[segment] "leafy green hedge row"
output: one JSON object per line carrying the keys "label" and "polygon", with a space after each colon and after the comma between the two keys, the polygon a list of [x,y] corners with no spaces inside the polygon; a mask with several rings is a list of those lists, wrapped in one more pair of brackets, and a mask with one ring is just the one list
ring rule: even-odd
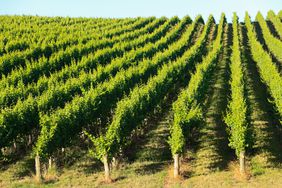
{"label": "leafy green hedge row", "polygon": [[[97,34],[91,34],[87,37],[76,39],[74,39],[79,37],[65,35],[59,40],[52,41],[51,38],[48,44],[44,44],[40,46],[37,44],[33,44],[29,42],[28,43],[31,47],[26,50],[20,49],[15,50],[13,47],[13,52],[7,53],[0,57],[1,64],[0,65],[0,76],[5,77],[14,70],[12,69],[17,69],[20,67],[27,67],[31,63],[36,63],[40,57],[42,58],[46,57],[51,59],[61,54],[66,50],[69,51],[73,51],[72,49],[80,48],[80,49],[84,48],[89,49],[99,49],[104,47],[111,46],[117,41],[122,41],[127,38],[131,39],[139,35],[139,33],[136,35],[129,38],[127,33],[121,36],[117,36],[115,40],[97,36]],[[134,24],[133,25],[130,31],[133,31],[138,28],[142,27],[152,20],[152,19],[142,19]],[[18,46],[19,41],[14,42],[10,42],[4,47],[10,46]],[[113,29],[116,33],[120,33],[123,28],[125,31],[128,26],[125,26],[119,29]],[[21,39],[20,43],[25,43],[28,41],[28,37],[24,39]],[[47,39],[48,37],[51,34],[45,34]],[[142,29],[143,33],[146,31],[143,27]],[[34,34],[29,34],[32,36]],[[95,31],[92,32],[96,33]],[[90,50],[83,50],[88,51]]]}
{"label": "leafy green hedge row", "polygon": [[[1,24],[0,33],[0,53],[4,58],[6,54],[16,52],[18,58],[22,54],[26,53],[28,58],[38,58],[40,55],[49,56],[52,51],[56,51],[61,48],[65,48],[69,45],[83,43],[91,39],[100,38],[102,33],[108,33],[112,36],[119,35],[121,30],[125,30],[130,25],[139,20],[141,18],[113,19],[109,20],[105,19],[85,19],[77,22],[72,20],[66,20],[63,18],[55,20],[51,18],[38,17],[20,16],[1,16],[0,19]],[[1,57],[1,60],[6,59]]]}
{"label": "leafy green hedge row", "polygon": [[256,19],[259,23],[261,27],[263,36],[265,40],[264,40],[269,49],[278,60],[282,62],[282,41],[273,36],[269,29],[267,24],[264,18],[260,12],[257,13]]}
{"label": "leafy green hedge row", "polygon": [[[24,67],[19,67],[8,75],[3,77],[0,81],[0,87],[3,88],[8,85],[12,85],[16,86],[19,82],[23,82],[26,85],[33,82],[37,81],[40,77],[44,75],[48,76],[52,73],[58,71],[66,66],[71,64],[73,60],[77,61],[87,54],[95,52],[97,58],[96,62],[107,62],[116,57],[122,56],[124,52],[132,49],[136,47],[136,43],[131,43],[131,41],[121,41],[113,46],[108,48],[108,43],[113,43],[108,40],[104,41],[103,40],[99,41],[94,40],[89,43],[85,45],[78,45],[72,46],[64,50],[60,50],[59,52],[54,54],[48,59],[44,57],[44,56],[36,61],[28,61]],[[147,27],[157,27],[165,22],[166,20],[165,18],[158,19]],[[148,19],[142,22],[145,26],[150,20]],[[143,30],[143,35],[139,37],[141,37],[146,34],[148,28]],[[139,29],[132,32],[134,33],[138,33],[139,36]]]}
{"label": "leafy green hedge row", "polygon": [[245,99],[245,86],[243,75],[242,61],[241,59],[240,44],[238,30],[238,17],[234,12],[233,19],[233,41],[230,70],[231,68],[231,79],[230,83],[231,87],[231,97],[228,103],[228,110],[226,115],[224,119],[229,129],[228,133],[230,134],[229,141],[229,146],[235,150],[238,157],[239,157],[241,152],[245,151],[247,144],[247,126],[246,115],[247,107]]}
{"label": "leafy green hedge row", "polygon": [[189,124],[193,119],[201,117],[201,109],[200,104],[206,90],[208,81],[217,62],[217,58],[222,50],[222,44],[223,30],[226,23],[226,19],[223,13],[218,27],[218,31],[216,39],[213,43],[212,49],[203,60],[196,68],[196,73],[192,74],[188,85],[179,95],[177,100],[173,104],[173,111],[174,115],[173,124],[170,129],[170,133],[169,144],[173,155],[177,154],[181,154],[184,152],[185,140],[186,137],[184,133],[184,130]]}
{"label": "leafy green hedge row", "polygon": [[278,71],[277,68],[272,61],[272,60],[270,56],[267,52],[266,53],[260,43],[257,41],[257,37],[250,19],[250,17],[247,12],[245,18],[245,22],[247,29],[247,33],[251,50],[252,56],[254,60],[256,62],[259,69],[260,75],[262,79],[268,87],[270,93],[273,98],[273,102],[275,105],[280,115],[280,119],[281,121],[282,113],[282,80],[281,76]]}
{"label": "leafy green hedge row", "polygon": [[267,15],[267,19],[271,21],[273,25],[281,40],[282,40],[282,24],[280,20],[275,14],[273,11],[269,11]]}
{"label": "leafy green hedge row", "polygon": [[[28,96],[26,100],[23,101],[19,100],[15,106],[11,108],[6,108],[1,111],[0,116],[0,120],[2,117],[2,121],[0,121],[0,127],[6,127],[2,129],[2,133],[3,141],[5,137],[6,144],[12,143],[10,141],[20,135],[25,135],[29,132],[34,128],[38,128],[39,122],[39,117],[41,113],[41,116],[54,108],[54,109],[60,106],[63,107],[65,103],[69,102],[73,98],[75,94],[81,94],[86,89],[88,89],[97,83],[101,71],[108,76],[103,78],[105,79],[110,76],[110,72],[106,73],[106,72],[112,70],[104,68],[92,73],[88,74],[82,74],[77,78],[72,79],[68,82],[66,84],[54,81],[50,82],[53,84],[41,95],[34,97]],[[171,25],[172,26],[178,22],[176,18],[173,18],[166,26]],[[164,34],[161,29],[155,34],[159,34],[159,38]],[[127,56],[127,58],[135,58],[136,61],[144,56],[137,57],[133,56],[134,57]],[[22,128],[27,127],[20,132],[21,129],[16,129],[17,125]],[[123,59],[120,63],[124,63],[126,59]],[[34,114],[31,119],[29,113]],[[189,23],[189,19],[184,19],[187,20],[185,24]],[[118,64],[108,64],[113,66]],[[135,55],[132,52],[131,55]],[[128,64],[131,62],[126,62]],[[156,35],[150,36],[151,37]]]}
{"label": "leafy green hedge row", "polygon": [[[173,27],[175,24],[175,20],[172,18],[172,22],[168,22],[162,30],[156,30],[159,32],[153,34],[159,38],[163,37],[154,44],[150,43],[141,48],[131,51],[121,58],[113,60],[111,63],[104,66],[99,66],[99,68],[93,72],[87,73],[84,72],[76,77],[70,78],[64,83],[57,82],[52,84],[47,87],[51,89],[47,90],[38,97],[38,105],[39,111],[46,112],[49,110],[64,106],[64,104],[72,100],[75,95],[82,94],[84,90],[88,90],[90,87],[94,87],[100,82],[102,82],[114,75],[121,69],[126,69],[131,66],[136,66],[143,59],[149,59],[153,57],[156,53],[161,51],[171,43],[170,36],[177,36],[176,33],[183,32],[178,30],[180,28],[184,29],[186,27],[176,27],[172,30],[164,37],[163,29]],[[180,26],[186,25],[188,20],[185,20]],[[88,65],[84,66],[84,70]]]}
{"label": "leafy green hedge row", "polygon": [[173,62],[166,64],[159,70],[157,75],[149,80],[146,85],[137,86],[131,91],[130,95],[119,101],[114,113],[113,119],[105,134],[94,140],[90,135],[90,137],[94,144],[96,157],[102,160],[105,155],[110,159],[123,147],[130,142],[130,134],[135,130],[139,123],[143,121],[150,111],[155,108],[158,103],[162,100],[172,86],[181,78],[183,74],[191,68],[196,60],[202,56],[202,50],[206,48],[208,36],[211,28],[214,24],[214,20],[212,16],[210,16],[203,32],[194,45],[185,52],[182,57]]}
{"label": "leafy green hedge row", "polygon": [[[83,71],[91,70],[97,66],[101,66],[108,63],[107,61],[99,62],[101,55],[100,51],[105,55],[103,50],[101,50],[96,53],[90,54],[88,56],[82,57],[81,61],[75,64],[72,64],[63,68],[62,70],[51,75],[51,79],[45,76],[40,77],[37,83],[32,83],[27,86],[22,82],[19,82],[17,86],[11,85],[6,86],[5,89],[0,91],[0,104],[2,107],[14,105],[17,102],[19,98],[27,98],[28,95],[36,96],[40,95],[50,87],[54,89],[54,85],[59,84],[63,84],[59,76],[67,72],[67,76],[64,76],[64,80],[75,75],[77,76]],[[178,18],[172,19],[161,27],[155,30],[155,32],[139,37],[143,40],[137,40],[139,41],[146,46],[147,43],[142,42],[145,40],[149,42],[154,41],[161,37],[161,36],[165,34],[163,31],[168,30],[168,26],[178,23]],[[71,59],[71,53],[68,58]],[[136,42],[136,45],[140,44]],[[109,52],[108,48],[106,51]],[[58,62],[56,60],[54,63]],[[133,51],[135,50],[130,50]]]}
{"label": "leafy green hedge row", "polygon": [[40,118],[41,131],[35,150],[41,155],[50,153],[60,147],[67,145],[73,137],[77,135],[77,133],[81,131],[83,127],[96,121],[100,117],[107,113],[112,108],[116,105],[116,103],[124,94],[129,92],[131,88],[140,82],[149,79],[150,76],[157,73],[158,68],[172,59],[176,58],[185,51],[191,38],[191,34],[195,32],[195,27],[201,24],[202,18],[197,18],[195,22],[187,30],[182,36],[180,40],[170,45],[166,51],[157,54],[150,60],[144,60],[136,66],[129,67],[127,70],[121,70],[113,77],[107,81],[100,84],[86,92],[81,96],[76,97],[62,109],[56,110],[49,115],[45,115]]}

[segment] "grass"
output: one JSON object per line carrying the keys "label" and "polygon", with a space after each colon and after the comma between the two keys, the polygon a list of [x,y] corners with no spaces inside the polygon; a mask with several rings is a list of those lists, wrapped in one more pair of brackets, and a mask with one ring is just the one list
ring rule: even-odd
{"label": "grass", "polygon": [[0,172],[0,187],[40,187],[44,188],[63,187],[118,187],[122,188],[133,187],[280,187],[282,184],[282,169],[269,168],[257,166],[258,163],[251,161],[252,165],[250,171],[251,173],[249,178],[242,178],[238,173],[238,164],[235,162],[230,162],[227,169],[213,172],[203,175],[197,175],[190,177],[183,177],[177,180],[172,180],[172,161],[162,163],[152,162],[135,162],[130,164],[124,165],[118,170],[113,171],[112,176],[114,182],[110,184],[106,184],[103,180],[103,173],[102,168],[97,168],[100,169],[89,173],[88,168],[93,168],[97,165],[101,167],[101,164],[97,164],[89,159],[85,160],[80,160],[71,167],[61,169],[61,171],[54,176],[50,177],[42,184],[35,183],[34,178],[28,175],[24,175],[20,177],[13,175],[22,169],[22,165],[24,160],[13,165],[7,170]]}

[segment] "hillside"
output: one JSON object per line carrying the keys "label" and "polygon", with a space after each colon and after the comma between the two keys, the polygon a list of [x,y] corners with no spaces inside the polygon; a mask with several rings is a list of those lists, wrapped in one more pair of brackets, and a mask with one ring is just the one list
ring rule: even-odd
{"label": "hillside", "polygon": [[0,183],[0,187],[166,187],[278,187],[282,185],[282,151],[282,31],[281,12],[277,15],[270,10],[265,18],[259,11],[256,17],[251,19],[247,12],[243,22],[239,22],[235,12],[230,24],[223,13],[217,23],[211,14],[205,23],[200,15],[193,20],[188,16],[182,18],[150,17],[126,18],[122,19],[49,17],[31,16],[0,16]]}

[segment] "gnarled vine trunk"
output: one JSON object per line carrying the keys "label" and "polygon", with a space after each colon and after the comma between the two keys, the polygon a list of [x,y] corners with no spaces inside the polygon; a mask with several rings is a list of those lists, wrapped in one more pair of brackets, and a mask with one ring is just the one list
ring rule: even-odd
{"label": "gnarled vine trunk", "polygon": [[239,158],[240,168],[240,172],[241,174],[245,174],[245,151],[241,151],[240,154]]}
{"label": "gnarled vine trunk", "polygon": [[179,162],[179,154],[174,154],[174,158],[173,156],[174,160],[174,178],[180,177],[179,176],[180,167]]}
{"label": "gnarled vine trunk", "polygon": [[110,173],[110,169],[109,164],[108,157],[106,154],[103,158],[104,167],[105,173],[105,181],[107,182],[111,182]]}
{"label": "gnarled vine trunk", "polygon": [[40,158],[38,152],[35,158],[35,164],[36,176],[36,180],[39,182],[43,181],[42,180],[41,167],[40,162]]}

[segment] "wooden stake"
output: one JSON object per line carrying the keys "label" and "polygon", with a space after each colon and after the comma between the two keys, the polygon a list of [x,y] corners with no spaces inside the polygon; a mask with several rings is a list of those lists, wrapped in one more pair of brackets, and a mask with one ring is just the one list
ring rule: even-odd
{"label": "wooden stake", "polygon": [[241,174],[245,174],[245,151],[241,151],[240,154],[239,162],[240,164],[240,172]]}
{"label": "wooden stake", "polygon": [[37,154],[35,158],[35,165],[36,175],[36,179],[39,183],[40,182],[42,181],[41,168],[40,161],[40,157],[38,153]]}
{"label": "wooden stake", "polygon": [[53,161],[52,157],[49,157],[48,164],[48,170],[49,172],[52,168],[53,164],[52,163],[52,159]]}

